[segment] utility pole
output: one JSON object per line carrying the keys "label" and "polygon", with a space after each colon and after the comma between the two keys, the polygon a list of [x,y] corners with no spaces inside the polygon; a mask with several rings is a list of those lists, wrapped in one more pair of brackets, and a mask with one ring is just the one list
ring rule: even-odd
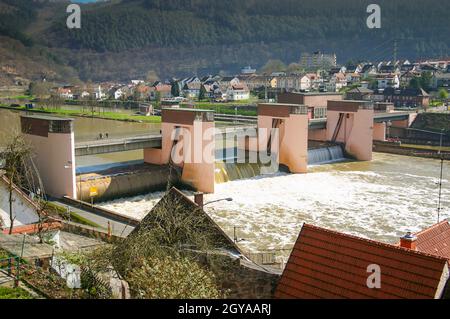
{"label": "utility pole", "polygon": [[397,44],[397,41],[395,38],[394,43],[394,48],[393,61],[394,66],[397,60],[398,50]]}
{"label": "utility pole", "polygon": [[443,170],[444,157],[442,155],[441,160],[440,171],[439,188],[438,205],[437,211],[438,215],[438,224],[440,221],[441,203],[442,188]]}
{"label": "utility pole", "polygon": [[440,144],[438,152],[438,154],[441,154],[442,144],[443,137],[444,131],[444,129],[441,129],[440,140]]}

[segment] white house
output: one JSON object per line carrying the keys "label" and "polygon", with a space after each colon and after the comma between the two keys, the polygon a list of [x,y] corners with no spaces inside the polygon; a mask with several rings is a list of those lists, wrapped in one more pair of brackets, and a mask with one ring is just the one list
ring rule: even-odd
{"label": "white house", "polygon": [[106,98],[106,95],[102,90],[101,86],[99,85],[97,89],[96,89],[94,93],[95,99],[100,100]]}
{"label": "white house", "polygon": [[229,87],[226,92],[227,100],[229,101],[233,101],[248,100],[250,97],[250,92],[247,87],[247,86],[240,84],[238,85],[234,85]]}
{"label": "white house", "polygon": [[395,88],[399,88],[400,86],[400,80],[397,74],[382,74],[377,77],[377,81],[378,89],[384,90],[385,89],[389,87]]}
{"label": "white house", "polygon": [[60,87],[62,88],[58,88],[57,92],[60,98],[67,99],[73,99],[73,93],[71,89],[70,88]]}

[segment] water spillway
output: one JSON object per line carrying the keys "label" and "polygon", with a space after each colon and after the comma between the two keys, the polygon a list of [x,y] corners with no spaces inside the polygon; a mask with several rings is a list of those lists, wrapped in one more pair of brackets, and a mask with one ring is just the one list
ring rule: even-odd
{"label": "water spillway", "polygon": [[332,163],[341,161],[345,160],[343,149],[339,144],[334,146],[329,146],[318,148],[308,150],[308,165],[316,165],[321,164]]}
{"label": "water spillway", "polygon": [[78,199],[89,202],[91,190],[95,189],[97,193],[94,200],[98,202],[142,194],[151,192],[164,190],[169,182],[173,185],[179,183],[179,177],[176,171],[171,169],[167,165],[161,166],[142,163],[143,164],[132,165],[124,167],[114,167],[103,171],[78,175],[76,180],[77,194]]}
{"label": "water spillway", "polygon": [[237,180],[242,179],[246,179],[250,178],[255,177],[261,174],[261,166],[257,163],[234,163],[216,162],[215,167],[215,183],[223,183]]}

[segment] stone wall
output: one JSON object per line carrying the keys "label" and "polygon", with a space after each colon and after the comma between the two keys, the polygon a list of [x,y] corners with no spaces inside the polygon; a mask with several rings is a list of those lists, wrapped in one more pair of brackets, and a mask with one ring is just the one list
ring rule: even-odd
{"label": "stone wall", "polygon": [[388,142],[384,142],[374,141],[373,147],[373,151],[376,152],[396,154],[400,155],[421,157],[428,158],[434,158],[439,159],[442,157],[447,160],[450,160],[450,152],[444,151],[440,154],[435,150],[418,148],[404,147],[400,146],[398,143]]}
{"label": "stone wall", "polygon": [[240,259],[232,259],[227,256],[215,256],[213,258],[208,256],[208,263],[210,264],[211,270],[215,273],[217,282],[221,288],[227,290],[226,298],[233,299],[272,299],[276,286],[281,275],[281,271],[266,271],[261,267],[249,262],[244,261]]}

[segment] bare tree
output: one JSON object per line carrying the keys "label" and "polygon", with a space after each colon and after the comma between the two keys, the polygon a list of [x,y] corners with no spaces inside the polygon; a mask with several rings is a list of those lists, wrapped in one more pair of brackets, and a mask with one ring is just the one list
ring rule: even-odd
{"label": "bare tree", "polygon": [[30,158],[31,152],[30,146],[26,143],[21,134],[14,133],[13,135],[9,137],[8,141],[4,150],[1,154],[0,157],[4,162],[4,166],[5,174],[9,181],[8,185],[9,199],[9,220],[10,218],[9,234],[11,234],[14,227],[15,216],[13,206],[14,198],[14,185],[20,186],[23,185],[25,179],[24,168],[26,166],[25,162]]}

